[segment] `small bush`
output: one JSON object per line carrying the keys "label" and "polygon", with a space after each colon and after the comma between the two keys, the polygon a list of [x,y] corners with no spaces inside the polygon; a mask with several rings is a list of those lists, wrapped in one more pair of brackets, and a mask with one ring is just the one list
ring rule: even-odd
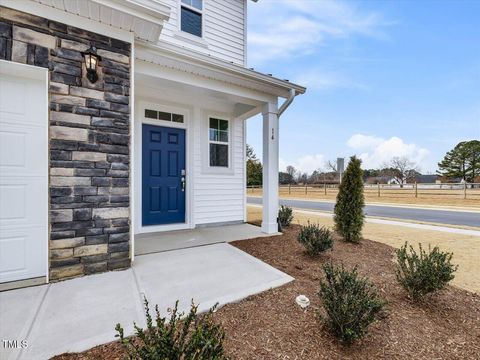
{"label": "small bush", "polygon": [[317,224],[311,224],[309,221],[306,226],[302,226],[298,235],[297,240],[304,246],[306,251],[309,256],[314,256],[328,249],[332,248],[333,244],[333,240],[332,233],[329,229],[325,227],[321,227]]}
{"label": "small bush", "polygon": [[320,290],[319,294],[325,310],[327,314],[326,323],[335,334],[344,342],[349,343],[366,334],[368,327],[375,319],[377,314],[383,307],[385,303],[377,294],[366,278],[359,277],[356,267],[350,271],[327,264],[323,267],[326,277],[326,281],[320,283]]}
{"label": "small bush", "polygon": [[224,354],[223,343],[225,334],[223,328],[213,322],[212,314],[217,306],[212,307],[209,312],[203,315],[197,315],[197,307],[193,303],[189,313],[185,318],[183,313],[178,313],[178,300],[173,309],[169,309],[170,319],[161,318],[158,308],[158,304],[155,308],[156,316],[155,322],[151,316],[147,299],[144,300],[147,323],[147,329],[142,329],[134,323],[136,339],[128,339],[124,337],[124,330],[120,324],[116,324],[117,335],[126,351],[128,359],[143,360],[165,359],[174,360],[180,359],[184,360],[227,359]]}
{"label": "small bush", "polygon": [[446,252],[441,252],[438,247],[430,248],[427,253],[419,243],[419,253],[416,252],[412,246],[408,246],[406,242],[400,249],[396,250],[397,262],[396,276],[398,281],[407,291],[413,299],[417,300],[427,294],[444,288],[454,277],[453,273],[457,270],[458,266],[454,266],[451,262],[453,254]]}
{"label": "small bush", "polygon": [[290,225],[293,219],[293,211],[291,207],[287,206],[281,205],[279,210],[278,213],[278,219],[281,226],[282,227],[286,227]]}

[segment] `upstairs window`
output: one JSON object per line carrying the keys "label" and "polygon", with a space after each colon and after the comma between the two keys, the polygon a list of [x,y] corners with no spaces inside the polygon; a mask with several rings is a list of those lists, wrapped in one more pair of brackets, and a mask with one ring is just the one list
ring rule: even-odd
{"label": "upstairs window", "polygon": [[217,119],[215,118],[209,118],[209,151],[210,167],[229,167],[229,124],[228,120]]}
{"label": "upstairs window", "polygon": [[183,31],[199,37],[202,37],[202,0],[181,0],[181,31]]}

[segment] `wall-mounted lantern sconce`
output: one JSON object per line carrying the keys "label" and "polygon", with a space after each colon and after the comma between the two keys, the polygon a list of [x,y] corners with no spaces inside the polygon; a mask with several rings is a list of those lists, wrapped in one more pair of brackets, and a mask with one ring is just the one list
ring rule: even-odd
{"label": "wall-mounted lantern sconce", "polygon": [[101,57],[97,54],[96,47],[94,46],[90,46],[88,50],[83,53],[84,58],[87,72],[87,76],[88,80],[92,83],[95,83],[98,79],[97,69],[99,61],[101,61]]}

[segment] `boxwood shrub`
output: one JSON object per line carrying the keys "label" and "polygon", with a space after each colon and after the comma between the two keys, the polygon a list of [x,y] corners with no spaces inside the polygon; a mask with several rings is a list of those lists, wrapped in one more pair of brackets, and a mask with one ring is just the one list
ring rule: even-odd
{"label": "boxwood shrub", "polygon": [[155,309],[156,316],[155,321],[150,313],[148,301],[144,299],[145,310],[147,322],[147,328],[143,329],[134,324],[135,332],[135,338],[125,338],[123,329],[120,323],[116,325],[117,334],[127,354],[127,359],[144,360],[156,360],[160,359],[181,360],[218,360],[227,359],[224,353],[223,342],[225,335],[223,328],[213,322],[212,315],[216,307],[211,308],[206,314],[198,315],[197,311],[198,307],[192,303],[189,314],[178,313],[178,300],[173,309],[169,310],[169,319],[161,316],[157,305]]}
{"label": "boxwood shrub", "polygon": [[300,231],[297,237],[297,239],[304,247],[307,254],[311,256],[314,256],[328,249],[332,248],[333,244],[333,240],[332,233],[329,229],[325,227],[321,227],[317,224],[313,224],[308,221],[307,225],[301,227]]}
{"label": "boxwood shrub", "polygon": [[325,273],[326,279],[320,283],[320,289],[319,293],[323,307],[327,315],[324,320],[333,333],[345,343],[350,343],[366,334],[369,325],[375,320],[377,315],[382,309],[385,303],[379,296],[367,279],[359,276],[356,268],[350,271],[340,267],[335,267],[330,264],[328,264],[323,267]]}
{"label": "boxwood shrub", "polygon": [[414,300],[418,300],[427,294],[435,292],[445,287],[454,277],[454,273],[458,267],[452,264],[451,261],[453,253],[443,252],[437,247],[429,248],[428,252],[423,249],[420,243],[418,254],[413,247],[406,242],[400,249],[396,250],[397,263],[396,274],[396,278]]}
{"label": "boxwood shrub", "polygon": [[280,224],[281,227],[286,227],[290,226],[290,225],[293,220],[293,211],[291,207],[287,206],[281,205],[278,212],[278,220]]}

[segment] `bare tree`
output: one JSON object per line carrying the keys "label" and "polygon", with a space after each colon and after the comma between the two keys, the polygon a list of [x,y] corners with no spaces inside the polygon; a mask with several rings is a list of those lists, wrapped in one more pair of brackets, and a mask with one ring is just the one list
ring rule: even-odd
{"label": "bare tree", "polygon": [[323,182],[325,177],[325,173],[319,168],[319,169],[314,170],[310,176],[309,177],[308,182],[314,184],[321,183]]}
{"label": "bare tree", "polygon": [[329,169],[334,172],[337,172],[337,164],[333,161],[328,160],[325,164],[326,168]]}
{"label": "bare tree", "polygon": [[394,179],[401,185],[405,184],[409,180],[413,178],[418,174],[419,170],[418,166],[407,157],[393,157],[390,162],[389,165],[385,166],[388,174],[390,176]]}
{"label": "bare tree", "polygon": [[296,170],[294,166],[290,165],[289,164],[286,168],[286,172],[291,180],[291,181],[295,181],[296,177],[298,171]]}
{"label": "bare tree", "polygon": [[325,164],[326,168],[331,170],[329,174],[333,175],[333,180],[339,180],[337,181],[341,182],[341,174],[339,173],[336,161],[334,161],[328,160]]}
{"label": "bare tree", "polygon": [[307,184],[308,182],[308,174],[306,172],[302,173],[301,171],[298,171],[296,180],[298,184]]}

